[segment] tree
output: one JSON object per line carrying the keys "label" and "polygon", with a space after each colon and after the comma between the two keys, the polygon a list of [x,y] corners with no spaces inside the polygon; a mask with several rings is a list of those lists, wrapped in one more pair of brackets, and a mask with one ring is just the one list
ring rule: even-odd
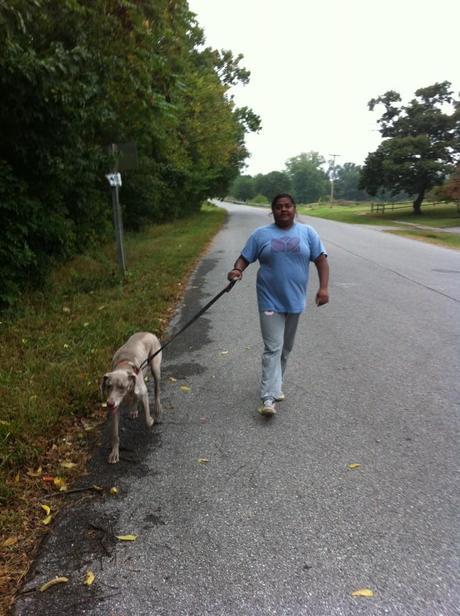
{"label": "tree", "polygon": [[385,111],[379,120],[381,134],[384,139],[376,151],[367,156],[361,175],[360,188],[366,189],[371,195],[376,195],[381,188],[390,190],[392,194],[404,192],[414,196],[413,206],[414,214],[421,215],[421,207],[426,192],[435,186],[441,185],[460,157],[460,104],[453,96],[451,85],[447,80],[427,87],[418,89],[415,93],[415,97],[406,105],[402,105],[400,95],[393,90],[367,103],[371,112],[379,104],[384,105]]}
{"label": "tree", "polygon": [[360,166],[350,162],[346,162],[343,166],[336,164],[335,171],[334,192],[337,199],[355,201],[368,200],[369,196],[366,191],[359,189],[359,183],[361,170]]}
{"label": "tree", "polygon": [[231,196],[238,200],[245,201],[254,197],[256,193],[254,179],[249,175],[238,175],[233,182],[229,190]]}
{"label": "tree", "polygon": [[260,118],[247,107],[237,108],[228,90],[233,84],[248,82],[249,72],[239,65],[243,56],[205,47],[203,33],[185,0],[59,0],[0,0],[0,228],[6,232],[0,235],[0,304],[12,302],[22,287],[40,283],[54,262],[67,258],[111,231],[108,188],[104,175],[112,168],[107,146],[112,143],[137,142],[139,154],[139,169],[123,174],[122,204],[125,226],[131,228],[188,214],[199,208],[205,198],[225,194],[248,154],[244,140],[246,132],[259,130]]}
{"label": "tree", "polygon": [[287,173],[280,171],[273,171],[266,174],[258,174],[255,179],[255,185],[256,193],[263,195],[271,202],[276,195],[280,193],[290,192],[291,188],[291,182]]}
{"label": "tree", "polygon": [[291,182],[293,195],[296,201],[302,203],[307,203],[316,201],[321,197],[327,194],[329,183],[327,175],[321,167],[325,164],[324,158],[316,152],[310,151],[289,159],[286,163],[286,170]]}

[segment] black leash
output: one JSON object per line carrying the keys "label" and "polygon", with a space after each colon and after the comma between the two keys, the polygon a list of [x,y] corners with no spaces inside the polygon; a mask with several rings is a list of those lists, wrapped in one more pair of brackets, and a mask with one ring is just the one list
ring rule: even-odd
{"label": "black leash", "polygon": [[148,357],[139,367],[139,372],[145,366],[158,354],[165,348],[178,336],[186,329],[192,324],[205,312],[225,293],[229,292],[232,289],[236,282],[236,280],[233,280],[207,304],[187,323],[171,338],[164,344],[153,354]]}

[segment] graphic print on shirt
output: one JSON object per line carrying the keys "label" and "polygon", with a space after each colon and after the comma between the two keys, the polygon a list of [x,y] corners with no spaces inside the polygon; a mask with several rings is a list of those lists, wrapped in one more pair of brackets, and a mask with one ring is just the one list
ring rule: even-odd
{"label": "graphic print on shirt", "polygon": [[287,252],[294,253],[300,253],[300,239],[297,237],[288,237],[280,239],[271,238],[271,249],[273,253]]}

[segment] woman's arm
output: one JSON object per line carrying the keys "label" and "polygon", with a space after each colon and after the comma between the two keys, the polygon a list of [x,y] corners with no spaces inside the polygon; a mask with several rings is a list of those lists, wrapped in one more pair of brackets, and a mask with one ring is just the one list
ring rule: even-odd
{"label": "woman's arm", "polygon": [[229,281],[238,280],[242,279],[242,274],[244,270],[248,267],[249,263],[240,255],[237,259],[234,264],[234,268],[228,273],[227,278]]}
{"label": "woman's arm", "polygon": [[319,289],[316,295],[316,301],[317,307],[328,303],[329,301],[328,285],[329,281],[329,267],[327,257],[323,252],[314,262],[317,269],[319,280]]}

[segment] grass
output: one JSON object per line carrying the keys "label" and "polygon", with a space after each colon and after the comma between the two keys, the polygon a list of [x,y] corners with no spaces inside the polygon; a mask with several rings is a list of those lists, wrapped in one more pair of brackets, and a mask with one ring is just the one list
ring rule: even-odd
{"label": "grass", "polygon": [[[123,281],[117,272],[113,242],[78,257],[56,270],[46,289],[23,297],[18,312],[1,315],[0,378],[1,396],[0,423],[0,546],[5,549],[7,564],[0,567],[0,590],[10,594],[17,585],[28,563],[26,555],[36,544],[43,513],[37,506],[37,499],[51,490],[43,480],[44,476],[60,476],[70,482],[74,474],[84,472],[84,464],[94,440],[91,436],[106,416],[99,402],[98,385],[101,374],[106,370],[115,349],[135,331],[149,330],[161,336],[165,331],[170,317],[183,292],[185,281],[204,248],[224,222],[225,211],[205,205],[201,212],[187,219],[152,227],[142,233],[126,234],[125,245],[128,274]],[[77,465],[69,470],[61,466],[62,460]]]}
{"label": "grass", "polygon": [[434,205],[428,203],[422,206],[422,216],[414,216],[411,206],[401,207],[401,204],[395,204],[395,209],[386,208],[384,213],[371,211],[369,202],[344,206],[298,206],[299,212],[308,216],[317,217],[353,224],[380,225],[380,226],[397,227],[407,224],[408,229],[397,233],[404,236],[453,248],[458,248],[458,241],[459,235],[447,232],[442,232],[413,228],[409,225],[417,225],[417,227],[436,227],[441,229],[446,228],[460,226],[460,215],[457,211],[456,204]]}
{"label": "grass", "polygon": [[398,235],[412,239],[417,239],[429,243],[454,249],[460,250],[460,234],[456,234],[445,232],[428,231],[418,230],[390,230],[389,232],[393,234]]}

